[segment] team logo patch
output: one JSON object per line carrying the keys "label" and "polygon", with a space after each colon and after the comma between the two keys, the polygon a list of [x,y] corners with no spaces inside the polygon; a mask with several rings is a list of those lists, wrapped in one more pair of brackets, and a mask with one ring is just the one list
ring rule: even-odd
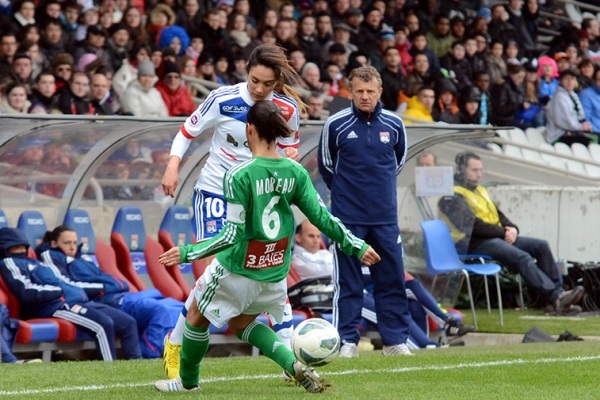
{"label": "team logo patch", "polygon": [[209,233],[216,233],[217,229],[217,225],[216,221],[207,221],[205,227],[206,225],[206,232]]}
{"label": "team logo patch", "polygon": [[131,237],[131,250],[136,250],[138,249],[139,241],[138,243],[139,238],[137,234],[132,234]]}
{"label": "team logo patch", "polygon": [[379,133],[380,137],[380,141],[383,143],[389,143],[390,141],[390,133],[388,132],[381,132]]}
{"label": "team logo patch", "polygon": [[192,114],[190,121],[192,125],[197,125],[199,121],[199,116],[198,118],[197,114]]}

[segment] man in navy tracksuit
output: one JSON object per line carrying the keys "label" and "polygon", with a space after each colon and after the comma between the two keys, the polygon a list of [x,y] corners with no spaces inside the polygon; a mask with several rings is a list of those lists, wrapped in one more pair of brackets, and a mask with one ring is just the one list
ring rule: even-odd
{"label": "man in navy tracksuit", "polygon": [[119,336],[124,355],[128,358],[141,358],[141,354],[135,319],[126,314],[107,305],[89,302],[85,291],[61,282],[50,269],[35,259],[26,257],[29,244],[23,232],[15,228],[0,228],[0,274],[11,292],[21,304],[21,316],[26,319],[35,318],[54,317],[70,321],[83,331],[93,335],[101,358],[106,361],[116,360],[115,343],[115,335]]}
{"label": "man in navy tracksuit", "polygon": [[[381,257],[381,262],[370,268],[374,286],[374,295],[378,326],[384,344],[383,355],[411,355],[407,345],[409,320],[408,303],[405,290],[401,240],[398,226],[396,176],[404,166],[407,149],[405,130],[402,120],[392,112],[383,109],[379,100],[382,92],[382,82],[379,74],[373,67],[362,67],[353,70],[349,77],[352,99],[351,106],[329,117],[324,126],[319,147],[319,170],[325,182],[331,191],[332,211],[355,235],[369,242]],[[358,357],[357,344],[360,338],[358,328],[361,318],[364,285],[360,260],[344,254],[336,247],[334,275],[335,289],[333,319],[343,342],[340,357]]]}

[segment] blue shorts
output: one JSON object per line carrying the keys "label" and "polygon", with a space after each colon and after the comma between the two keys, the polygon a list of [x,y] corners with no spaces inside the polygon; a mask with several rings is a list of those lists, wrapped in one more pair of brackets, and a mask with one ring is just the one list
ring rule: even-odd
{"label": "blue shorts", "polygon": [[193,226],[197,241],[208,239],[216,235],[225,226],[227,217],[227,203],[223,195],[213,193],[201,190],[199,191],[195,190],[193,196],[194,213]]}

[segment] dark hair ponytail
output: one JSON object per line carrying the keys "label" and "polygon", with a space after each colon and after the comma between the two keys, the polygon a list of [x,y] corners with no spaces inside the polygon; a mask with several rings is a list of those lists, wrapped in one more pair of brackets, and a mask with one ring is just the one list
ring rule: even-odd
{"label": "dark hair ponytail", "polygon": [[252,124],[256,129],[259,137],[269,143],[275,142],[276,138],[281,136],[286,137],[291,135],[292,131],[285,120],[281,112],[281,108],[271,101],[266,100],[262,100],[255,103],[251,108],[247,116],[247,123]]}
{"label": "dark hair ponytail", "polygon": [[60,236],[63,232],[71,231],[75,231],[69,227],[65,225],[58,225],[54,230],[50,231],[46,231],[46,232],[43,237],[42,242],[45,243],[50,243],[53,241],[57,241]]}

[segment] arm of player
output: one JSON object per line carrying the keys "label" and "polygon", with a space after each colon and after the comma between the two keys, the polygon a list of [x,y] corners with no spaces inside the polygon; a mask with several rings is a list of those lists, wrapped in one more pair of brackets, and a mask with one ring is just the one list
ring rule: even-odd
{"label": "arm of player", "polygon": [[326,121],[322,131],[318,149],[318,170],[327,186],[330,190],[332,184],[335,164],[337,155],[337,149],[335,145],[335,140],[331,140],[329,128],[329,121]]}

